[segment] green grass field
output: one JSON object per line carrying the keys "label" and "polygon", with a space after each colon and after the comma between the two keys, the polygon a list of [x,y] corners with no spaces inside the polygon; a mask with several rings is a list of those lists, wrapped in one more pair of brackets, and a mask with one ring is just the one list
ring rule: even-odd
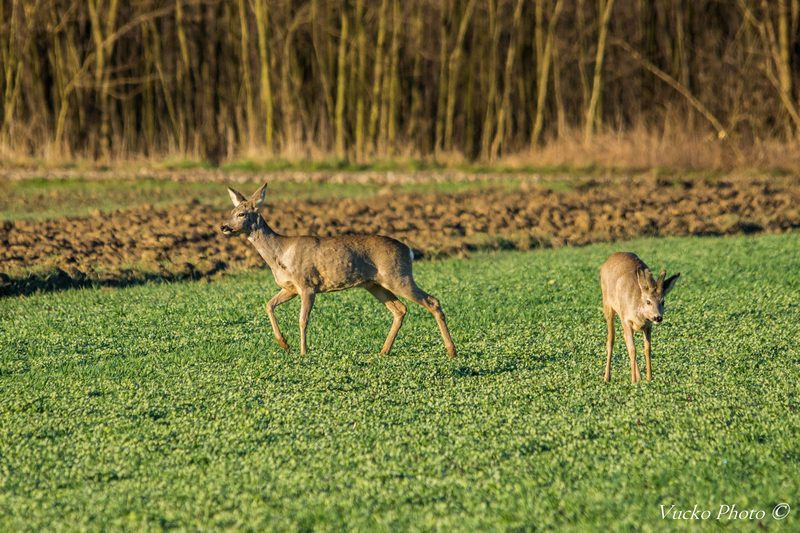
{"label": "green grass field", "polygon": [[[193,200],[219,208],[228,208],[230,204],[223,182],[186,182],[149,178],[125,179],[97,179],[69,178],[61,179],[29,178],[24,180],[0,181],[0,220],[35,220],[68,216],[83,216],[97,211],[108,212],[147,204],[160,207],[188,202]],[[385,185],[374,183],[351,183],[270,181],[270,198],[276,200],[313,200],[350,197],[366,197],[390,193],[455,193],[480,189],[519,190],[521,183],[520,179],[506,178],[501,181],[496,179],[479,179],[468,181],[438,181]],[[566,179],[548,179],[535,184],[539,187],[552,190],[566,190],[574,187],[577,182]],[[254,190],[262,184],[261,178],[254,176],[251,182],[232,184],[235,188],[245,191]]]}
{"label": "green grass field", "polygon": [[[310,356],[282,352],[274,342],[262,304],[276,290],[268,270],[232,276],[215,283],[154,284],[122,289],[75,290],[0,301],[0,530],[102,528],[234,528],[314,530],[426,530],[571,529],[652,530],[725,525],[740,530],[742,523],[662,521],[660,505],[714,510],[724,504],[766,510],[762,524],[771,530],[798,530],[800,521],[800,234],[749,237],[642,240],[624,244],[480,255],[469,259],[417,263],[417,282],[442,300],[461,357],[448,361],[432,316],[413,307],[389,357],[377,355],[390,323],[390,314],[363,290],[318,297],[310,325]],[[618,335],[611,385],[603,382],[605,326],[601,314],[597,270],[606,256],[620,247],[636,251],[653,267],[683,272],[668,300],[665,323],[654,330],[654,382],[631,385],[622,340]],[[277,311],[289,343],[297,347],[297,299]],[[786,520],[773,521],[770,510],[782,501],[794,508]]]}

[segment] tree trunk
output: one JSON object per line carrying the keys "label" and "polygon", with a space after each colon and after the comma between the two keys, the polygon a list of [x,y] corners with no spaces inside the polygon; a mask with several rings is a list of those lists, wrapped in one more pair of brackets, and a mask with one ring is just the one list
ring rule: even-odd
{"label": "tree trunk", "polygon": [[183,0],[175,0],[176,8],[175,16],[176,30],[180,53],[180,58],[176,70],[176,79],[178,90],[177,120],[179,125],[177,132],[177,139],[179,151],[184,154],[187,149],[187,126],[189,118],[193,113],[190,98],[190,70],[191,66],[186,36],[184,27]]}
{"label": "tree trunk", "polygon": [[364,122],[365,106],[364,97],[366,81],[366,35],[364,27],[364,0],[356,0],[356,12],[355,16],[356,24],[357,58],[357,78],[355,87],[356,99],[355,140],[355,148],[356,160],[360,163],[364,161],[365,153],[365,126]]}
{"label": "tree trunk", "polygon": [[455,109],[456,93],[456,89],[463,50],[463,42],[469,25],[476,0],[468,0],[468,2],[461,19],[452,52],[451,52],[448,64],[448,87],[444,139],[444,149],[448,152],[452,151],[453,123]]}
{"label": "tree trunk", "polygon": [[241,38],[241,64],[245,98],[245,113],[247,137],[246,145],[252,149],[255,139],[255,124],[252,87],[250,69],[250,59],[248,17],[247,17],[245,0],[238,0],[238,4]]}
{"label": "tree trunk", "polygon": [[438,158],[443,147],[443,143],[447,89],[447,19],[443,8],[441,13],[440,26],[440,40],[438,94],[436,109],[436,116],[434,146],[434,157]]}
{"label": "tree trunk", "polygon": [[[3,120],[0,141],[0,147],[7,147],[10,137],[10,129],[12,125],[19,85],[19,76],[23,64],[22,59],[16,56],[16,52],[14,36],[18,23],[19,0],[14,0],[11,6],[11,13],[8,22],[9,30],[0,36],[2,47],[2,58],[4,79],[3,104]],[[6,20],[4,10],[5,2],[0,2],[0,19]]]}
{"label": "tree trunk", "polygon": [[[789,35],[789,7],[786,0],[778,0],[778,46],[779,50],[778,54],[778,68],[780,84],[780,89],[783,94],[782,99],[785,101],[793,101],[792,89],[791,58],[791,45]],[[787,134],[787,138],[790,139],[796,135],[792,132],[791,122],[787,120],[786,126]]]}
{"label": "tree trunk", "polygon": [[614,2],[614,0],[599,0],[600,12],[600,20],[596,54],[595,59],[594,74],[590,99],[586,114],[584,134],[584,141],[587,143],[591,142],[594,133],[595,123],[599,120],[597,116],[597,111],[602,88],[602,72],[609,21]]}
{"label": "tree trunk", "polygon": [[381,93],[381,89],[383,78],[383,52],[385,41],[387,11],[388,7],[388,0],[382,0],[379,15],[378,31],[376,47],[376,54],[374,66],[372,97],[369,119],[369,124],[368,135],[371,143],[376,143],[376,131],[380,114],[380,107],[382,102]]}
{"label": "tree trunk", "polygon": [[423,27],[422,14],[422,10],[419,3],[415,11],[415,15],[413,27],[414,43],[415,48],[412,75],[410,82],[411,88],[411,106],[409,114],[407,137],[413,141],[416,138],[422,112],[422,97],[420,93],[421,73],[422,66],[421,55],[421,51],[423,39],[422,34]]}
{"label": "tree trunk", "polygon": [[512,75],[518,39],[519,29],[521,25],[522,11],[524,0],[517,0],[515,7],[513,18],[513,29],[506,56],[503,78],[503,91],[502,100],[499,108],[494,139],[490,148],[489,159],[492,161],[497,158],[503,145],[506,128],[506,118],[510,113],[510,101],[512,85]]}
{"label": "tree trunk", "polygon": [[585,7],[585,0],[578,0],[576,11],[576,19],[578,35],[577,34],[578,48],[578,70],[581,87],[582,101],[582,108],[584,111],[588,109],[590,98],[590,90],[586,70],[586,46],[585,42],[586,38]]}
{"label": "tree trunk", "polygon": [[539,143],[542,131],[543,125],[544,108],[546,101],[548,86],[549,71],[553,54],[552,51],[554,44],[554,34],[556,25],[562,9],[562,0],[557,0],[549,21],[545,47],[544,46],[543,54],[537,87],[537,97],[535,118],[531,136],[531,148],[534,149]]}
{"label": "tree trunk", "polygon": [[273,112],[273,102],[271,82],[270,52],[267,29],[269,22],[269,8],[267,0],[254,0],[255,14],[258,40],[260,71],[260,98],[263,109],[265,126],[265,140],[267,153],[271,153],[273,148],[274,125]]}
{"label": "tree trunk", "polygon": [[342,9],[341,17],[339,51],[338,49],[337,88],[335,114],[335,143],[336,157],[340,160],[346,159],[345,136],[345,109],[347,53],[348,27],[348,19],[345,10]]}
{"label": "tree trunk", "polygon": [[390,78],[388,96],[389,100],[387,134],[387,150],[389,156],[393,155],[396,141],[397,119],[397,108],[399,96],[399,85],[398,74],[400,17],[399,0],[393,0],[393,21],[390,68],[389,74]]}
{"label": "tree trunk", "polygon": [[96,50],[95,65],[95,88],[101,115],[100,122],[99,148],[101,158],[107,160],[110,156],[110,128],[109,73],[105,67],[107,59],[110,57],[113,46],[113,41],[107,45],[104,40],[115,30],[118,4],[116,0],[110,0],[110,4],[105,15],[105,25],[100,20],[102,5],[102,0],[88,0],[88,5],[92,29],[92,34]]}
{"label": "tree trunk", "polygon": [[566,131],[566,112],[564,106],[562,94],[562,81],[560,56],[558,43],[554,43],[552,49],[553,81],[553,91],[556,107],[556,113],[557,137],[562,138]]}
{"label": "tree trunk", "polygon": [[328,72],[328,63],[325,49],[328,45],[328,41],[322,37],[320,30],[320,25],[323,19],[320,9],[320,5],[319,0],[311,0],[311,24],[312,46],[317,66],[315,78],[319,80],[321,88],[323,109],[325,110],[321,117],[321,127],[328,135],[330,124],[334,121],[332,115],[334,112],[334,106]]}
{"label": "tree trunk", "polygon": [[[488,26],[490,38],[489,53],[488,83],[489,85],[486,100],[486,110],[481,131],[481,144],[480,148],[481,158],[490,159],[490,148],[495,120],[495,115],[497,103],[497,72],[498,54],[500,31],[500,26],[497,22],[497,0],[488,0],[487,6],[489,17]],[[517,35],[512,33],[509,50],[514,46],[513,42]],[[523,0],[517,0],[517,7],[521,7]],[[515,8],[514,15],[517,16],[517,8]]]}

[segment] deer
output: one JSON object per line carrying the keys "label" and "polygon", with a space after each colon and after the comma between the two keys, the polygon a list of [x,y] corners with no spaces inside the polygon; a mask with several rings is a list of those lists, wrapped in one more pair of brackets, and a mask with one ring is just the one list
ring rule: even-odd
{"label": "deer", "polygon": [[663,321],[665,296],[672,290],[681,273],[666,278],[666,271],[662,269],[656,281],[647,266],[636,254],[627,252],[619,252],[611,255],[602,266],[600,272],[603,312],[606,320],[608,332],[606,350],[606,360],[604,380],[610,383],[611,375],[611,362],[615,333],[614,316],[619,315],[631,368],[631,382],[635,384],[641,380],[641,374],[637,363],[633,332],[643,331],[644,335],[644,352],[646,367],[646,378],[649,383],[652,379],[651,362],[651,336],[653,323],[659,324]]}
{"label": "deer", "polygon": [[227,189],[234,207],[220,229],[224,235],[245,235],[269,267],[280,291],[267,302],[266,311],[276,340],[280,347],[289,352],[289,346],[279,328],[275,313],[275,308],[299,296],[301,301],[299,322],[301,355],[307,354],[307,328],[311,311],[317,294],[340,291],[357,287],[365,288],[392,313],[393,321],[380,353],[389,355],[408,308],[397,296],[403,297],[423,307],[433,315],[441,333],[448,356],[455,359],[456,350],[439,300],[424,291],[416,284],[412,274],[413,252],[408,246],[392,238],[379,235],[345,235],[329,237],[309,236],[283,236],[269,226],[261,213],[267,190],[265,182],[249,199],[231,187]]}

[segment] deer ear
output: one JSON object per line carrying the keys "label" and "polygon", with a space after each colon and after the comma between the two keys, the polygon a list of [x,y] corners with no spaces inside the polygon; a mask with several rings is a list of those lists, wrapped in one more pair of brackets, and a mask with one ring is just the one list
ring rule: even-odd
{"label": "deer ear", "polygon": [[674,274],[676,275],[671,276],[664,281],[663,290],[663,295],[665,295],[671,291],[680,276],[680,273]]}
{"label": "deer ear", "polygon": [[235,208],[242,202],[246,200],[246,199],[242,194],[235,190],[229,187],[227,189],[232,202]]}
{"label": "deer ear", "polygon": [[661,270],[658,277],[656,281],[656,290],[662,293],[665,280],[666,272],[665,270]]}
{"label": "deer ear", "polygon": [[259,208],[262,206],[265,199],[267,187],[267,183],[265,183],[253,194],[253,199],[257,208]]}
{"label": "deer ear", "polygon": [[641,290],[645,292],[649,291],[651,284],[650,277],[651,279],[651,273],[649,269],[644,269],[642,270],[637,270],[637,281]]}

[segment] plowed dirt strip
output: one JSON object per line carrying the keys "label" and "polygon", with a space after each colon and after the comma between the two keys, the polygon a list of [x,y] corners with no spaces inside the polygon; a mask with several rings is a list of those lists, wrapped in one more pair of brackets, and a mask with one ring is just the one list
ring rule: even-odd
{"label": "plowed dirt strip", "polygon": [[[263,214],[275,230],[287,235],[310,234],[325,236],[349,233],[379,233],[399,238],[426,257],[466,253],[478,249],[508,248],[525,249],[541,246],[581,245],[593,242],[626,239],[639,236],[712,235],[758,232],[781,232],[800,228],[800,187],[792,180],[741,179],[711,183],[700,181],[640,184],[631,188],[620,183],[561,193],[533,188],[518,191],[484,190],[450,194],[396,194],[359,198],[269,203]],[[128,284],[155,278],[178,279],[207,277],[228,269],[263,267],[262,260],[243,237],[226,238],[217,230],[226,213],[198,203],[161,208],[141,207],[105,214],[40,221],[0,222],[0,294],[23,294],[38,289],[51,289],[92,284]]]}

